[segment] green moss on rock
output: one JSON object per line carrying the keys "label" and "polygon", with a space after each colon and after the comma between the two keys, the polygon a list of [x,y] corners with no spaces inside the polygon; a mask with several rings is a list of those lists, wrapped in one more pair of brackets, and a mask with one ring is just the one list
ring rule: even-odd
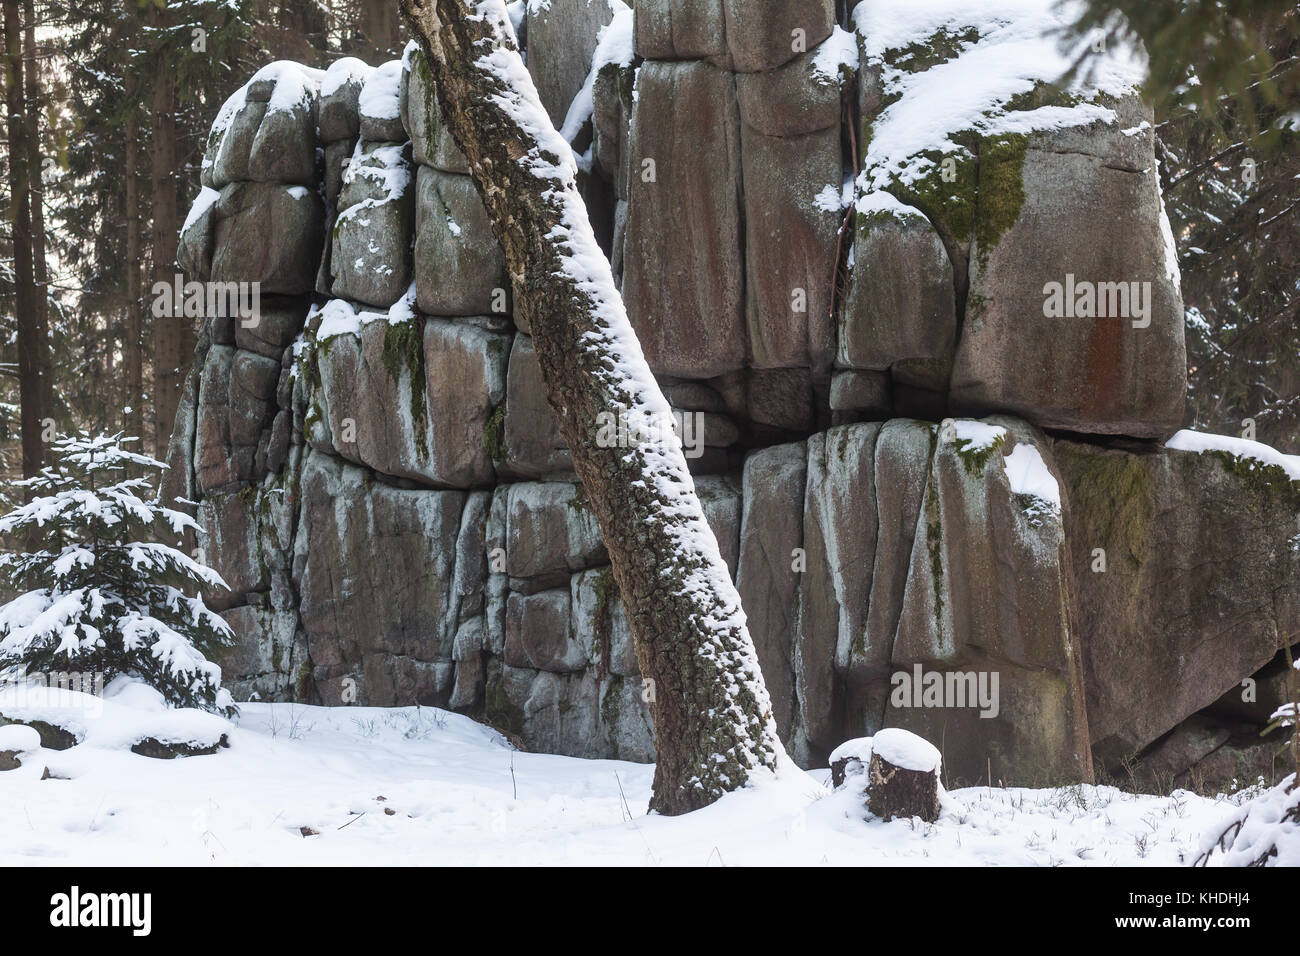
{"label": "green moss on rock", "polygon": [[1142,457],[1120,452],[1089,451],[1062,444],[1056,448],[1057,455],[1075,459],[1063,472],[1071,477],[1070,496],[1071,536],[1089,550],[1100,546],[1109,550],[1119,548],[1139,567],[1148,550],[1150,530],[1155,512],[1155,497],[1153,481]]}
{"label": "green moss on rock", "polygon": [[975,221],[975,243],[982,268],[1002,237],[1018,220],[1025,198],[1023,187],[1023,167],[1028,148],[1028,136],[1015,134],[981,140],[979,151],[978,209]]}
{"label": "green moss on rock", "polygon": [[417,450],[420,460],[428,460],[426,378],[423,348],[423,321],[417,317],[409,320],[386,324],[383,347],[383,361],[390,378],[395,382],[399,382],[403,368],[409,373],[410,395],[410,412]]}
{"label": "green moss on rock", "polygon": [[504,461],[505,456],[504,441],[504,424],[506,412],[506,401],[502,400],[495,408],[485,424],[482,439],[483,446],[488,452],[495,463],[499,464]]}

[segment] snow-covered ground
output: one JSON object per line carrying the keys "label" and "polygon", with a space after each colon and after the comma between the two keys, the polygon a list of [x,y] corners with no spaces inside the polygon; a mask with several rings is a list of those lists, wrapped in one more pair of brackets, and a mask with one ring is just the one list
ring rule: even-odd
{"label": "snow-covered ground", "polygon": [[65,751],[41,751],[16,770],[0,773],[0,865],[481,864],[712,865],[776,864],[1003,865],[1177,865],[1195,857],[1204,835],[1231,817],[1240,798],[1206,799],[1183,791],[1162,799],[1089,786],[1050,790],[973,788],[951,792],[938,823],[864,821],[859,798],[824,784],[828,772],[789,772],[683,818],[647,817],[652,766],[516,752],[494,731],[461,716],[429,708],[316,707],[286,704],[244,704],[227,748],[213,755],[162,761],[85,743]]}

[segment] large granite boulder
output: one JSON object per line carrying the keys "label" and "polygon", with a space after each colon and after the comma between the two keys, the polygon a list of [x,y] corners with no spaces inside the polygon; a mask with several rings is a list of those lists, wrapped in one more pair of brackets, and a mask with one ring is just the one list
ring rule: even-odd
{"label": "large granite boulder", "polygon": [[556,129],[562,127],[571,104],[585,83],[601,29],[613,19],[614,9],[609,0],[550,0],[545,4],[530,5],[527,14],[527,65],[543,105]]}
{"label": "large granite boulder", "polygon": [[1097,759],[1113,768],[1262,668],[1300,628],[1300,485],[1283,470],[1223,451],[1199,453],[1169,449],[1132,452],[1061,440],[1053,450],[1069,495],[1066,525],[1077,581],[1079,634],[1086,667],[1089,717]]}
{"label": "large granite boulder", "polygon": [[334,224],[330,266],[333,277],[331,294],[379,308],[388,308],[404,295],[411,283],[411,237],[414,225],[416,191],[408,148],[394,143],[361,142],[356,147],[342,179],[342,190],[338,198],[338,214]]}
{"label": "large granite boulder", "polygon": [[[356,699],[380,706],[400,702],[444,703],[451,689],[438,681],[450,677],[450,669],[438,670],[436,663],[450,660],[458,612],[452,586],[457,541],[465,492],[402,489],[374,481],[366,471],[312,450],[304,463],[299,488],[302,504],[293,552],[294,579],[299,593],[299,616],[309,641],[314,680],[323,699],[338,701],[345,677],[355,682]],[[402,587],[394,590],[391,586],[393,568],[402,568]],[[372,560],[375,554],[386,555],[383,561]]]}
{"label": "large granite boulder", "polygon": [[746,284],[744,314],[752,368],[829,368],[835,351],[835,335],[830,321],[831,265],[835,262],[837,231],[843,214],[838,204],[842,181],[839,77],[822,73],[814,50],[771,72],[738,75],[735,81],[739,108],[744,214]]}
{"label": "large granite boulder", "polygon": [[509,286],[503,253],[493,234],[490,220],[471,178],[420,166],[417,177],[416,235],[414,250],[415,278],[418,310],[430,315],[451,316],[509,315]]}
{"label": "large granite boulder", "polygon": [[[1115,120],[1025,137],[1010,136],[981,142],[980,184],[966,318],[952,378],[952,402],[977,413],[1003,408],[1051,428],[1152,438],[1167,437],[1182,424],[1185,409],[1186,365],[1183,312],[1176,255],[1160,195],[1150,108],[1129,97],[1117,105]],[[1079,209],[1087,207],[1093,228],[1080,228]]]}
{"label": "large granite boulder", "polygon": [[622,291],[629,315],[651,369],[657,374],[696,379],[710,378],[742,368],[745,360],[744,261],[742,228],[740,122],[734,82],[730,75],[705,63],[646,63],[639,69],[630,143],[629,204],[623,256],[624,272]]}
{"label": "large granite boulder", "polygon": [[324,209],[320,196],[306,186],[285,186],[274,183],[236,182],[223,188],[211,211],[213,243],[210,279],[214,282],[256,283],[261,294],[303,294],[313,292],[323,232]]}

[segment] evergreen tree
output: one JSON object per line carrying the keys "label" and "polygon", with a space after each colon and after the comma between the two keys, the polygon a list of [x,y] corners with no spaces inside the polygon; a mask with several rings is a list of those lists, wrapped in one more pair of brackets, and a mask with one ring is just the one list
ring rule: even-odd
{"label": "evergreen tree", "polygon": [[52,445],[55,464],[22,483],[35,497],[0,519],[0,535],[39,535],[37,549],[0,556],[16,598],[0,609],[0,671],[13,668],[45,672],[75,670],[101,673],[106,681],[126,673],[155,687],[174,705],[200,707],[230,716],[235,710],[229,693],[221,688],[221,671],[204,654],[229,643],[233,634],[220,616],[206,607],[199,592],[202,588],[227,587],[218,574],[160,540],[198,527],[190,516],[161,506],[150,493],[153,483],[139,471],[166,469],[160,461],[125,450],[122,436],[61,437]]}

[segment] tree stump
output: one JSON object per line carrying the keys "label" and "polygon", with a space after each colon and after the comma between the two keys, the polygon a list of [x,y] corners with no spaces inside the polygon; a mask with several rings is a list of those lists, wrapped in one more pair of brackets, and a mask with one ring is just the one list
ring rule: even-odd
{"label": "tree stump", "polygon": [[872,754],[868,770],[867,805],[870,812],[886,821],[899,817],[905,818],[918,817],[928,822],[935,822],[940,811],[938,774],[941,760],[938,750],[920,737],[900,729],[885,729],[876,734],[872,740]]}

